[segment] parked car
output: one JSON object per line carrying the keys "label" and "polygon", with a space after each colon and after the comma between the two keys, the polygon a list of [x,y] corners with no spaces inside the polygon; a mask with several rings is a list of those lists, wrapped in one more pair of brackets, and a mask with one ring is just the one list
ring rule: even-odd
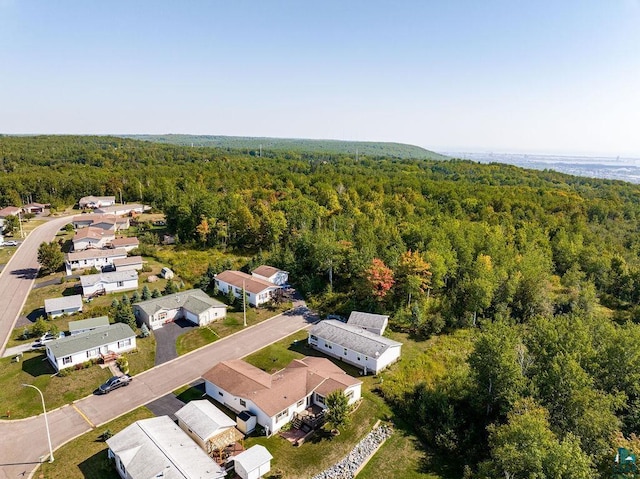
{"label": "parked car", "polygon": [[98,391],[99,394],[107,394],[111,391],[118,388],[129,385],[132,379],[132,377],[126,374],[119,376],[113,376],[103,384],[99,386]]}
{"label": "parked car", "polygon": [[337,320],[346,323],[347,321],[347,319],[340,315],[334,314],[328,314],[326,318],[326,319],[331,320]]}
{"label": "parked car", "polygon": [[47,332],[42,336],[32,343],[32,348],[35,349],[44,348],[47,343],[64,337],[65,336],[64,332],[60,332],[54,335],[53,333]]}
{"label": "parked car", "polygon": [[4,241],[2,244],[2,246],[18,246],[18,245],[17,241],[11,240],[9,241]]}

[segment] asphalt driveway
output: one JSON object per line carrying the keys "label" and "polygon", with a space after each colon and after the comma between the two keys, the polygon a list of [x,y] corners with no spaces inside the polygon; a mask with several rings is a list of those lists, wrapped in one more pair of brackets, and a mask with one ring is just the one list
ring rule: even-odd
{"label": "asphalt driveway", "polygon": [[176,341],[179,336],[193,329],[198,327],[198,326],[186,320],[182,319],[174,322],[165,324],[162,328],[157,329],[153,331],[154,336],[156,340],[156,350],[155,365],[157,366],[167,362],[178,357],[176,349]]}

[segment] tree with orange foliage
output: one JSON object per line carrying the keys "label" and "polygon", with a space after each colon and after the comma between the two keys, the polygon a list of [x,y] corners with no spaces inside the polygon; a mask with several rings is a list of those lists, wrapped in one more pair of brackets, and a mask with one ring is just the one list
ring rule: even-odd
{"label": "tree with orange foliage", "polygon": [[393,271],[385,265],[382,259],[374,258],[365,272],[365,276],[372,294],[378,301],[384,299],[395,283]]}

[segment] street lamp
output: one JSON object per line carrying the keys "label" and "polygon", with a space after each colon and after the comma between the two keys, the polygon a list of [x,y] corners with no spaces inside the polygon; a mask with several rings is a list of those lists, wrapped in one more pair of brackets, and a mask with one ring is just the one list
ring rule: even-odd
{"label": "street lamp", "polygon": [[44,398],[42,391],[37,387],[33,385],[27,384],[22,384],[23,387],[30,387],[37,390],[41,397],[44,414],[48,442],[50,454],[49,459],[49,463],[54,462],[54,458],[53,453],[49,428],[46,409],[45,405]]}

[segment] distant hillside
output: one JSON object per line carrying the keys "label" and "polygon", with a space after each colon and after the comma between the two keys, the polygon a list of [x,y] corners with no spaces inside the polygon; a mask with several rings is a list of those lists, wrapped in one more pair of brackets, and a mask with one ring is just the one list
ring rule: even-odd
{"label": "distant hillside", "polygon": [[397,143],[329,140],[293,139],[197,135],[167,134],[169,135],[121,135],[121,137],[139,140],[185,146],[225,148],[235,150],[246,150],[259,151],[261,144],[263,151],[282,151],[316,153],[356,154],[356,148],[359,155],[408,159],[431,159],[438,160],[447,159],[446,156],[412,145]]}

